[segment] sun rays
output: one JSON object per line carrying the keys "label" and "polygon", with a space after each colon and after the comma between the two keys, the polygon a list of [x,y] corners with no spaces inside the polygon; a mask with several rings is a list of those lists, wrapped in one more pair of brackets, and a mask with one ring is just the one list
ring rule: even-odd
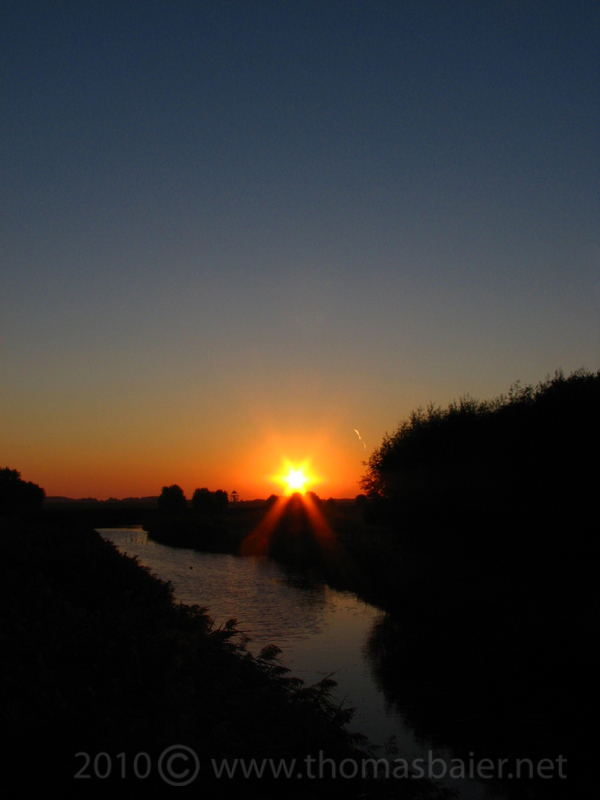
{"label": "sun rays", "polygon": [[310,493],[303,495],[297,492],[288,497],[278,497],[251,535],[244,540],[241,547],[241,555],[269,555],[275,547],[298,554],[299,549],[305,551],[311,548],[318,550],[326,559],[336,557],[339,547],[336,536]]}

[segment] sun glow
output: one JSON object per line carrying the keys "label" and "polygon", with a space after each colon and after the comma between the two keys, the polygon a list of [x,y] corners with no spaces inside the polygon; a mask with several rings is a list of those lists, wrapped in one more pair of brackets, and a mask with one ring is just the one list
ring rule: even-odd
{"label": "sun glow", "polygon": [[291,470],[285,477],[288,492],[304,492],[308,479],[302,470]]}
{"label": "sun glow", "polygon": [[297,492],[302,493],[306,492],[310,485],[315,482],[315,478],[308,473],[308,468],[306,463],[299,466],[290,463],[286,461],[282,474],[275,476],[275,480],[283,486],[285,495],[290,495]]}

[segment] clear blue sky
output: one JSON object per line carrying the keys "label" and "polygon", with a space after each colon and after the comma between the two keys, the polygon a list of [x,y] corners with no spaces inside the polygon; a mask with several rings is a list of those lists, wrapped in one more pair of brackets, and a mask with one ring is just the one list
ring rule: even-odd
{"label": "clear blue sky", "polygon": [[297,464],[308,458],[318,493],[355,496],[367,454],[416,406],[434,401],[442,405],[464,394],[485,399],[507,390],[516,379],[535,383],[556,369],[600,368],[599,144],[600,140],[600,4],[593,2],[292,1],[34,2],[4,0],[0,13],[1,106],[0,333],[0,466],[11,466],[53,494],[97,497],[157,494],[164,483],[236,490],[244,497],[269,495],[283,457]]}

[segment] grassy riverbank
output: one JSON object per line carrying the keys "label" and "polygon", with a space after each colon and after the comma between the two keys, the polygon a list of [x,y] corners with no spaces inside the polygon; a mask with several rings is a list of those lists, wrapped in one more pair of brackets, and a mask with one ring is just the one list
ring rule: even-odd
{"label": "grassy riverbank", "polygon": [[[54,523],[3,521],[0,536],[0,596],[3,654],[0,687],[3,729],[10,742],[3,754],[3,784],[26,787],[29,783],[86,794],[95,789],[135,793],[155,782],[168,789],[157,773],[158,758],[167,747],[184,744],[200,757],[200,775],[187,789],[216,791],[210,759],[283,759],[304,764],[307,756],[331,758],[336,763],[365,755],[345,727],[350,711],[335,706],[328,700],[329,681],[307,688],[277,665],[275,648],[254,659],[236,643],[234,623],[216,631],[204,610],[173,603],[171,589],[94,532],[56,519]],[[400,789],[400,796],[419,796],[424,787],[411,780],[390,786],[358,781],[312,780],[306,789],[297,778],[285,781],[285,795],[293,797],[388,796]],[[282,780],[263,780],[219,780],[219,797],[239,789],[239,796],[281,794]],[[132,774],[134,758],[139,752],[138,772],[152,764],[151,774],[143,781]],[[110,776],[102,781],[95,776],[110,768]],[[75,780],[77,772],[91,777]]]}

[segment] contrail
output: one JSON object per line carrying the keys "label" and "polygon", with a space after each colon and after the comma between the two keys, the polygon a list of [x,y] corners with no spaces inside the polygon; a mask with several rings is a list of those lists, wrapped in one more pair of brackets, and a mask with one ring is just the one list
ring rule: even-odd
{"label": "contrail", "polygon": [[365,450],[365,451],[367,450],[366,445],[362,439],[362,438],[358,430],[354,429],[354,431],[357,435]]}

